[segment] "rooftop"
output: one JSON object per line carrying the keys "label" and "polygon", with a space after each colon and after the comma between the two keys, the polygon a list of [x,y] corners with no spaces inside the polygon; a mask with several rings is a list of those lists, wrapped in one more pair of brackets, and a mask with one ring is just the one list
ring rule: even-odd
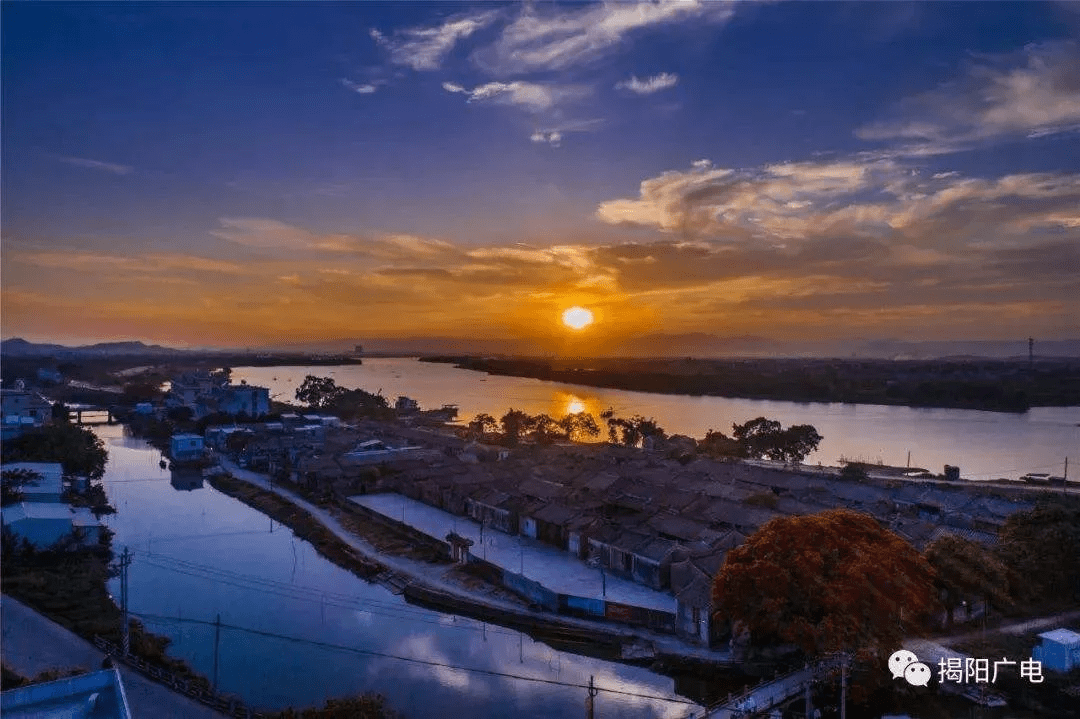
{"label": "rooftop", "polygon": [[54,681],[26,686],[2,692],[2,703],[4,716],[9,719],[41,719],[45,718],[66,719],[130,719],[131,715],[121,679],[116,669],[109,669]]}

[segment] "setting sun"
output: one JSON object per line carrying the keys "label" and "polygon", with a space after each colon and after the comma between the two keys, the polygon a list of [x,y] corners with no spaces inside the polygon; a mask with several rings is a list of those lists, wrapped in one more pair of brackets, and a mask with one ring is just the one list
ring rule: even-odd
{"label": "setting sun", "polygon": [[564,325],[573,329],[578,330],[582,329],[593,323],[593,313],[587,309],[579,306],[575,306],[567,309],[562,314],[562,321]]}

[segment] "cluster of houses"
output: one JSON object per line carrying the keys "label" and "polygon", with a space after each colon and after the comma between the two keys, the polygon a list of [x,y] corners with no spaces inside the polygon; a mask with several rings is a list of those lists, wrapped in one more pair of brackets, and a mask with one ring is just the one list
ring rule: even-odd
{"label": "cluster of houses", "polygon": [[7,440],[18,436],[29,428],[40,427],[50,422],[52,417],[52,403],[37,393],[26,389],[20,381],[17,387],[12,389],[0,389],[0,417],[2,417],[2,434],[0,438]]}
{"label": "cluster of houses", "polygon": [[73,507],[64,501],[65,481],[60,463],[19,462],[2,464],[0,471],[6,474],[10,472],[32,477],[30,481],[21,486],[22,501],[5,506],[2,510],[2,524],[5,531],[10,531],[18,541],[24,540],[37,549],[46,549],[68,542],[86,546],[97,544],[100,540],[103,525],[89,508]]}
{"label": "cluster of houses", "polygon": [[[678,634],[705,644],[718,638],[719,628],[709,626],[712,582],[729,552],[769,519],[780,515],[808,514],[843,506],[874,515],[920,549],[946,532],[992,545],[1006,517],[1029,504],[958,489],[940,489],[908,482],[895,488],[845,482],[834,477],[700,458],[685,464],[662,455],[607,445],[528,448],[511,452],[428,433],[416,443],[436,449],[422,459],[404,456],[393,462],[394,471],[362,491],[393,491],[509,534],[520,534],[543,541],[616,574],[655,589],[669,591],[676,597]],[[329,448],[300,474],[307,486],[343,487],[351,469]]]}
{"label": "cluster of houses", "polygon": [[268,388],[245,384],[230,384],[227,373],[201,370],[182,374],[171,382],[170,389],[165,400],[166,408],[185,407],[191,410],[193,419],[200,419],[212,414],[219,413],[257,418],[270,413],[270,396]]}

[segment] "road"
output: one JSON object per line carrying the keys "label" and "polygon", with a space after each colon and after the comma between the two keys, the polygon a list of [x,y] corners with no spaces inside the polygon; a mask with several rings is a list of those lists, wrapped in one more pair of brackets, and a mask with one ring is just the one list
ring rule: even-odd
{"label": "road", "polygon": [[[105,655],[92,644],[11,597],[4,594],[0,600],[0,623],[2,627],[2,658],[4,665],[21,675],[31,678],[46,670],[80,668],[92,671],[100,669]],[[225,716],[187,697],[150,680],[127,666],[120,665],[119,669],[133,719],[221,719]]]}
{"label": "road", "polygon": [[1073,610],[1052,615],[986,628],[988,629],[936,637],[932,640],[942,645],[947,646],[968,641],[979,639],[988,634],[1004,633],[1009,634],[1021,634],[1036,630],[1044,629],[1048,630],[1074,623],[1080,622],[1080,610]]}

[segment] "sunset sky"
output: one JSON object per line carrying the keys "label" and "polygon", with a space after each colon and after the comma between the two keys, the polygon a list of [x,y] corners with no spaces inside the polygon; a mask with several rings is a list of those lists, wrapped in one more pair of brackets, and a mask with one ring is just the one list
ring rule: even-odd
{"label": "sunset sky", "polygon": [[233,346],[354,337],[560,338],[574,332],[559,322],[564,309],[587,307],[596,321],[576,333],[586,342],[660,332],[807,340],[826,338],[975,339],[1080,337],[1080,3],[962,3],[664,2],[656,4],[274,3],[5,3],[2,32],[2,335],[71,343],[130,338],[186,346]]}

